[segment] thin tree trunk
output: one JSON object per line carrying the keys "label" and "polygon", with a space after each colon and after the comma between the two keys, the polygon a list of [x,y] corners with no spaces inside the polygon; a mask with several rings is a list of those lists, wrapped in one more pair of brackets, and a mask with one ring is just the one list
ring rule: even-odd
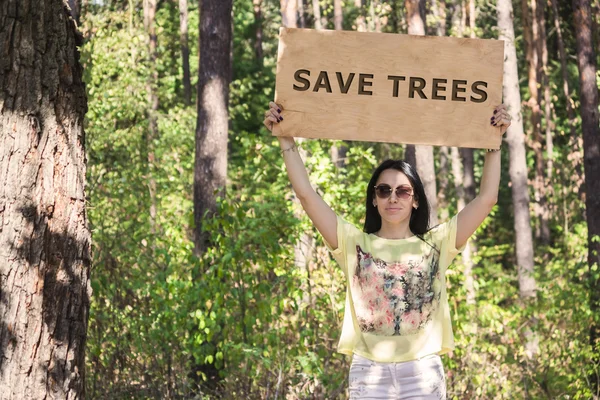
{"label": "thin tree trunk", "polygon": [[[536,5],[535,15],[533,13],[534,21],[533,26],[537,27],[535,46],[535,51],[537,55],[537,63],[536,67],[537,71],[537,105],[539,117],[539,124],[536,130],[536,179],[539,183],[539,202],[539,209],[540,239],[542,243],[546,245],[550,243],[549,213],[548,206],[548,192],[546,178],[544,172],[546,165],[544,158],[544,138],[542,135],[542,101],[541,97],[545,79],[544,60],[545,36],[545,20],[546,4],[545,0],[532,0],[532,4]],[[548,137],[546,128],[545,136]],[[549,116],[546,121],[549,122]]]}
{"label": "thin tree trunk", "polygon": [[[439,187],[437,195],[441,212],[441,220],[444,221],[449,218],[448,207],[448,200],[446,197],[446,193],[448,193],[449,179],[449,166],[453,168],[451,152],[447,146],[441,146],[439,150],[439,166]],[[435,31],[437,36],[445,36],[446,32],[445,13],[445,0],[432,0],[431,4],[431,8],[435,21]]]}
{"label": "thin tree trunk", "polygon": [[297,28],[297,13],[298,9],[297,8],[298,2],[295,0],[280,0],[280,7],[282,18],[282,26],[290,28]]}
{"label": "thin tree trunk", "polygon": [[[306,231],[301,234],[299,239],[294,245],[294,257],[295,265],[310,277],[310,262],[314,255],[314,238],[311,231]],[[302,301],[308,307],[303,307],[298,311],[306,313],[298,318],[298,329],[301,331],[310,319],[310,312],[312,301],[311,291],[312,291],[310,278],[308,279],[303,287],[304,295]],[[287,25],[284,24],[285,27],[296,28],[297,20],[291,16],[296,15],[297,11],[296,7],[298,2],[290,0],[281,0],[281,13],[288,16],[284,20]],[[300,210],[301,206],[297,197],[293,197],[296,204],[297,214],[297,218],[301,218]],[[299,153],[303,159],[306,159],[307,154],[305,149],[300,148]],[[301,137],[296,139],[299,144],[304,141]]]}
{"label": "thin tree trunk", "polygon": [[[529,198],[527,182],[527,166],[526,162],[523,123],[521,115],[521,98],[519,90],[517,59],[514,38],[514,33],[512,5],[510,0],[498,0],[497,4],[498,16],[499,39],[504,40],[505,46],[504,77],[503,94],[510,115],[513,121],[507,132],[506,139],[509,149],[509,170],[513,202],[516,257],[518,271],[519,291],[520,299],[525,303],[535,301],[537,289],[534,274],[533,245],[529,211]],[[526,345],[525,351],[529,359],[534,359],[539,351],[538,339],[536,333],[528,326],[524,329]],[[524,381],[525,391],[527,392],[527,382]]]}
{"label": "thin tree trunk", "polygon": [[571,96],[569,86],[569,80],[567,64],[567,58],[560,23],[560,15],[558,11],[556,0],[551,0],[558,45],[559,55],[563,85],[562,86],[566,104],[569,129],[569,147],[571,150],[571,158],[570,156],[572,170],[577,173],[577,180],[569,179],[563,180],[563,184],[566,188],[569,185],[576,185],[575,192],[581,192],[577,189],[583,182],[582,160],[583,154],[583,150],[582,137],[577,134],[576,129],[577,122],[574,103]]}
{"label": "thin tree trunk", "polygon": [[[556,29],[558,47],[561,66],[561,71],[563,82],[563,92],[566,101],[568,120],[569,118],[570,134],[571,138],[577,137],[577,134],[575,130],[576,122],[576,117],[574,107],[569,88],[569,81],[567,65],[567,57],[565,49],[561,26],[560,25],[560,17],[557,6],[556,0],[551,0],[553,12],[555,29]],[[577,143],[576,139],[574,142]]]}
{"label": "thin tree trunk", "polygon": [[202,222],[207,212],[209,217],[216,211],[216,196],[222,194],[225,187],[227,168],[227,149],[229,117],[228,113],[229,85],[231,78],[230,50],[232,33],[231,28],[231,18],[232,0],[203,0],[201,4],[200,39],[200,60],[198,92],[198,112],[196,134],[196,151],[194,176],[195,252],[199,257],[204,251],[207,244],[206,234],[202,232]]}
{"label": "thin tree trunk", "polygon": [[150,71],[146,87],[148,100],[148,110],[147,112],[149,125],[144,140],[147,156],[147,173],[148,189],[150,197],[150,231],[154,236],[157,232],[157,223],[156,219],[157,209],[157,203],[156,196],[157,188],[155,176],[155,156],[153,146],[154,141],[158,138],[158,133],[157,114],[159,103],[157,92],[158,76],[156,67],[157,53],[157,38],[155,24],[155,17],[157,9],[157,0],[143,0],[144,22],[144,26],[148,36],[149,67]]}
{"label": "thin tree trunk", "polygon": [[343,15],[342,4],[341,0],[334,0],[334,24],[335,30],[342,30],[343,28]]}
{"label": "thin tree trunk", "polygon": [[437,196],[439,204],[438,205],[440,209],[440,220],[445,221],[449,219],[448,204],[448,200],[446,196],[448,192],[449,180],[449,171],[450,157],[451,159],[449,148],[446,146],[441,146],[439,149],[439,171],[438,175],[439,179],[439,186]]}
{"label": "thin tree trunk", "polygon": [[[438,224],[437,208],[437,196],[433,150],[432,146],[415,145],[414,150],[417,171],[424,185],[426,196],[431,208],[430,221],[430,225],[434,226]],[[405,5],[408,24],[408,33],[412,35],[425,35],[425,0],[405,0]],[[407,145],[407,153],[411,154],[413,145]]]}
{"label": "thin tree trunk", "polygon": [[[548,74],[548,54],[547,37],[545,25],[546,24],[544,15],[542,12],[540,23],[540,39],[542,46],[542,86],[544,90],[544,105],[545,127],[545,134],[547,158],[546,165],[546,175],[547,181],[545,187],[551,190],[552,186],[551,184],[553,173],[553,137],[552,133],[554,126],[552,118],[552,106],[551,91]],[[552,196],[552,193],[547,193],[547,198]]]}
{"label": "thin tree trunk", "polygon": [[[457,202],[457,211],[460,212],[467,204],[466,200],[467,196],[465,192],[462,163],[461,162],[459,149],[455,147],[451,147],[451,159]],[[473,265],[470,245],[467,245],[463,253],[464,272],[465,280],[464,284],[466,293],[466,303],[471,306],[475,306],[475,291],[473,273],[472,271]]]}
{"label": "thin tree trunk", "polygon": [[297,7],[299,19],[298,23],[298,27],[301,28],[306,28],[306,20],[304,4],[304,0],[297,0]]}
{"label": "thin tree trunk", "polygon": [[313,9],[314,21],[314,28],[318,30],[324,29],[323,28],[321,18],[321,13],[320,9],[319,0],[312,0]]}
{"label": "thin tree trunk", "polygon": [[[592,33],[592,21],[591,8],[589,0],[573,0],[573,4],[576,34],[581,106],[580,110],[582,121],[586,194],[586,217],[588,228],[588,254],[589,276],[590,304],[592,315],[600,314],[600,276],[595,268],[600,267],[600,236],[600,135],[598,106],[599,98],[596,76],[597,71],[595,49]],[[597,354],[600,348],[600,326],[592,321],[590,328],[590,341]],[[593,392],[597,394],[600,390],[597,379],[594,375]],[[600,361],[597,357],[593,361],[597,366]]]}
{"label": "thin tree trunk", "polygon": [[188,42],[188,7],[187,0],[179,0],[180,30],[180,42],[182,62],[183,74],[184,100],[185,105],[191,105],[191,84],[190,63],[189,59],[190,53]]}
{"label": "thin tree trunk", "polygon": [[506,138],[509,149],[509,165],[514,213],[514,222],[516,254],[519,277],[519,292],[522,299],[534,298],[537,290],[534,276],[533,247],[529,210],[529,195],[527,183],[527,167],[525,155],[525,148],[522,116],[521,111],[521,98],[519,90],[519,85],[512,13],[512,5],[509,0],[498,0],[497,4],[498,10],[498,25],[500,33],[500,40],[504,40],[505,46],[504,79],[503,95],[513,122],[507,131]]}
{"label": "thin tree trunk", "polygon": [[[346,157],[349,145],[349,142],[345,141],[340,141],[338,145],[332,145],[330,150],[333,164],[338,168],[345,168],[346,164]],[[335,30],[343,30],[343,20],[342,5],[341,0],[334,0],[334,20]]]}
{"label": "thin tree trunk", "polygon": [[253,5],[255,20],[256,27],[255,32],[255,42],[254,47],[257,63],[261,68],[263,65],[263,27],[262,4],[262,0],[253,0]]}
{"label": "thin tree trunk", "polygon": [[77,47],[82,45],[75,24],[70,18],[64,2],[60,0],[42,0],[31,4],[17,0],[5,0],[0,7],[0,96],[0,371],[0,397],[4,399],[79,399],[85,397],[85,354],[90,296],[91,235],[86,215],[85,178],[86,174],[85,135],[83,126],[87,103]]}
{"label": "thin tree trunk", "polygon": [[[216,214],[216,197],[224,194],[227,174],[228,135],[229,117],[228,113],[229,87],[231,80],[232,4],[233,0],[202,0],[200,8],[199,41],[199,72],[197,102],[198,110],[195,140],[195,159],[193,192],[194,198],[194,254],[200,258],[210,244],[208,233],[203,231],[203,220]],[[194,381],[198,381],[198,372],[204,373],[208,379],[207,384],[212,388],[216,387],[220,380],[218,369],[214,363],[193,365],[190,375]]]}
{"label": "thin tree trunk", "polygon": [[[452,154],[452,158],[455,181],[459,181],[463,189],[457,192],[457,208],[459,211],[467,204],[475,198],[476,194],[474,171],[474,150],[471,148],[462,148],[456,153],[460,153],[462,160],[462,172],[458,163],[458,154]],[[475,315],[476,293],[474,285],[473,268],[474,268],[473,255],[478,249],[474,238],[467,242],[462,253],[462,259],[464,266],[464,275],[465,279],[464,284],[466,295],[466,303],[474,307],[469,307],[469,317],[472,324],[477,325]],[[474,0],[469,0],[469,31],[471,39],[475,37],[475,31],[476,11]],[[463,0],[461,3],[461,16],[452,20],[460,24],[457,31],[461,37],[466,29],[465,25],[466,21],[464,14],[467,11]]]}
{"label": "thin tree trunk", "polygon": [[527,47],[528,75],[528,85],[530,94],[530,98],[527,104],[531,113],[532,138],[530,142],[536,158],[535,166],[534,193],[535,202],[534,207],[536,218],[536,225],[535,236],[543,243],[547,244],[549,241],[549,229],[546,217],[547,213],[546,208],[544,181],[544,177],[543,142],[541,134],[541,119],[540,92],[539,85],[541,82],[541,54],[539,20],[539,7],[538,0],[530,0],[531,14],[526,0],[521,1],[523,15],[524,35]]}

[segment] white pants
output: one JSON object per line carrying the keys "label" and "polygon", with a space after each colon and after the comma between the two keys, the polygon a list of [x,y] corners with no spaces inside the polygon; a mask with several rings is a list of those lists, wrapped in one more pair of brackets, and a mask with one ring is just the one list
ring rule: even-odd
{"label": "white pants", "polygon": [[438,355],[431,355],[418,360],[403,362],[382,363],[373,361],[354,353],[349,375],[349,391],[351,400],[410,399],[422,399],[433,400],[446,399],[446,389],[445,376],[441,359]]}

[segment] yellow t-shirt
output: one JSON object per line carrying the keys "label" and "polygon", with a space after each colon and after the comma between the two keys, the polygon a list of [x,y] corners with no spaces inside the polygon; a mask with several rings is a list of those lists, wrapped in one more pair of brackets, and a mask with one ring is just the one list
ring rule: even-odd
{"label": "yellow t-shirt", "polygon": [[334,250],[326,243],[345,275],[347,284],[344,319],[338,351],[349,356],[354,353],[378,362],[400,362],[418,359],[431,354],[443,354],[455,348],[445,282],[446,269],[462,249],[455,249],[457,217],[434,228],[423,236],[426,242],[415,236],[405,239],[384,239],[372,234],[365,233],[338,216],[337,221],[338,248]]}

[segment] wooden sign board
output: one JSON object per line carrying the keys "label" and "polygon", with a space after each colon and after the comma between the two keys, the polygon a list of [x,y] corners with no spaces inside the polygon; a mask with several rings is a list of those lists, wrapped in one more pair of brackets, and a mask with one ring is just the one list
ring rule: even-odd
{"label": "wooden sign board", "polygon": [[503,41],[492,40],[337,31],[282,28],[280,31],[275,101],[284,108],[284,120],[275,126],[272,133],[277,136],[286,136],[483,148],[499,148],[501,141],[497,128],[489,125],[494,107],[501,104],[504,50]]}

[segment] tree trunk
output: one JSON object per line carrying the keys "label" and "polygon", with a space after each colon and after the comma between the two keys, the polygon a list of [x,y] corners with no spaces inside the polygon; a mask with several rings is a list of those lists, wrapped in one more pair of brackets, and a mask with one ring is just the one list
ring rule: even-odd
{"label": "tree trunk", "polygon": [[507,132],[506,139],[509,149],[509,172],[512,185],[512,195],[514,214],[515,243],[519,282],[520,298],[527,299],[535,297],[537,288],[533,272],[533,248],[529,209],[529,196],[527,182],[527,167],[526,163],[523,124],[521,113],[521,99],[519,88],[516,51],[514,41],[514,32],[512,14],[512,5],[510,0],[498,0],[497,4],[498,10],[498,25],[500,33],[500,40],[504,40],[505,46],[504,79],[503,95],[511,117],[512,123]]}
{"label": "tree trunk", "polygon": [[342,30],[343,28],[343,15],[342,4],[341,0],[334,0],[334,24],[335,30]]}
{"label": "tree trunk", "polygon": [[[460,157],[460,153],[458,148],[452,146],[451,151],[451,161],[457,200],[457,211],[461,211],[467,204],[467,196],[465,191],[463,167]],[[466,303],[471,306],[475,306],[475,289],[472,268],[473,270],[473,265],[470,242],[468,243],[463,252],[464,273],[465,279],[464,283],[466,294]]]}
{"label": "tree trunk", "polygon": [[323,29],[322,24],[321,17],[321,13],[320,9],[319,0],[312,0],[313,9],[314,21],[314,28],[318,30],[319,30]]}
{"label": "tree trunk", "polygon": [[[462,148],[452,152],[452,165],[457,197],[457,210],[459,211],[467,204],[475,198],[476,194],[474,172],[474,150],[471,148]],[[464,284],[466,295],[466,303],[474,307],[469,307],[469,318],[472,324],[476,327],[476,310],[474,306],[476,305],[476,294],[473,273],[474,264],[473,259],[473,255],[477,249],[475,238],[473,238],[467,242],[462,253],[462,259],[464,266]],[[466,29],[465,2],[461,1],[460,14],[453,18],[453,23],[458,24],[456,31],[460,38],[463,36]],[[469,30],[471,39],[475,37],[476,8],[473,0],[469,0]],[[462,160],[462,166],[459,160],[459,153]],[[461,189],[457,189],[459,184]]]}
{"label": "tree trunk", "polygon": [[543,140],[541,134],[541,116],[540,93],[539,85],[541,82],[541,42],[539,24],[539,7],[538,0],[531,0],[531,16],[530,14],[527,0],[521,0],[523,17],[524,35],[527,51],[526,50],[528,65],[528,85],[530,94],[530,98],[527,104],[531,113],[531,120],[532,132],[530,144],[534,151],[536,160],[535,165],[534,194],[535,202],[534,207],[536,218],[536,225],[535,236],[545,244],[549,243],[549,231],[546,208],[544,180]]}
{"label": "tree trunk", "polygon": [[157,232],[157,224],[156,220],[157,208],[156,194],[157,190],[155,175],[155,156],[153,146],[154,141],[158,138],[158,131],[157,114],[159,103],[157,92],[158,76],[156,67],[157,53],[157,38],[155,24],[155,17],[157,9],[157,0],[143,0],[144,26],[148,36],[149,67],[150,71],[147,83],[148,110],[147,112],[149,125],[144,142],[145,148],[147,155],[147,174],[148,188],[150,199],[150,230],[154,236]]}
{"label": "tree trunk", "polygon": [[90,296],[91,237],[85,209],[85,184],[86,167],[84,121],[87,103],[77,47],[82,44],[64,2],[60,0],[46,0],[33,3],[16,0],[6,0],[0,6],[0,148],[0,395],[4,399],[77,399],[85,397],[85,352]]}
{"label": "tree trunk", "polygon": [[476,36],[476,11],[475,0],[469,0],[469,37],[471,38],[475,38]]}
{"label": "tree trunk", "polygon": [[262,0],[253,0],[253,4],[255,21],[256,26],[255,31],[255,42],[254,47],[256,60],[258,65],[262,68],[263,64],[263,28],[262,5]]}
{"label": "tree trunk", "polygon": [[561,26],[560,25],[560,17],[557,6],[556,0],[551,0],[553,12],[555,29],[556,29],[557,41],[561,66],[561,71],[563,82],[563,93],[566,99],[567,113],[569,119],[570,133],[571,137],[573,138],[577,136],[575,129],[576,123],[576,117],[573,104],[570,93],[569,86],[569,81],[567,65],[567,57],[565,49]]}
{"label": "tree trunk", "polygon": [[408,34],[413,35],[425,35],[425,0],[405,0],[406,16],[407,21],[408,25]]}
{"label": "tree trunk", "polygon": [[[415,145],[414,150],[417,171],[423,183],[428,202],[429,202],[431,211],[430,218],[430,226],[434,226],[438,224],[437,209],[437,196],[433,150],[433,146]],[[406,16],[408,24],[408,34],[415,35],[425,35],[425,0],[405,0]],[[407,145],[407,153],[411,154],[413,145]]]}
{"label": "tree trunk", "polygon": [[[544,106],[545,128],[546,151],[547,155],[546,166],[546,176],[547,180],[545,186],[547,188],[546,193],[546,199],[553,197],[553,193],[548,191],[553,189],[551,184],[553,172],[553,139],[552,132],[554,127],[552,120],[552,106],[551,91],[548,74],[548,52],[545,16],[543,11],[540,15],[539,25],[540,27],[540,40],[542,47],[542,69],[541,73],[542,77],[542,85],[544,92]],[[549,213],[546,217],[547,222],[549,218]],[[548,236],[551,234],[548,231]]]}
{"label": "tree trunk", "polygon": [[299,28],[306,28],[306,21],[304,4],[304,0],[297,0],[297,8],[299,19]]}
{"label": "tree trunk", "polygon": [[[517,59],[515,45],[512,4],[510,0],[498,0],[497,5],[498,17],[499,39],[505,41],[503,98],[513,121],[507,132],[506,139],[509,149],[509,173],[512,185],[511,187],[513,203],[516,257],[518,271],[519,291],[520,298],[523,303],[527,303],[535,301],[537,289],[534,274],[533,244],[529,210],[529,198],[527,182],[527,166],[526,162],[523,123],[521,115],[521,98],[519,90]],[[524,328],[525,352],[528,360],[535,360],[539,351],[539,340],[537,335],[530,325]],[[526,376],[524,375],[522,384],[525,388],[525,395],[528,391]],[[536,321],[529,321],[529,324],[534,325]]]}
{"label": "tree trunk", "polygon": [[[195,244],[194,253],[200,258],[210,244],[208,232],[203,232],[203,220],[216,214],[216,197],[222,195],[225,190],[227,169],[227,153],[229,118],[228,112],[229,96],[229,85],[231,81],[232,0],[202,0],[200,10],[199,39],[199,73],[197,101],[198,107],[197,124],[195,136],[194,197],[194,220],[195,224],[194,237]],[[220,379],[217,367],[213,364],[193,365],[191,378],[196,381],[200,371],[207,376],[207,384],[212,388],[216,387]]]}
{"label": "tree trunk", "polygon": [[223,194],[226,182],[227,166],[227,152],[229,117],[228,113],[229,87],[231,79],[231,62],[230,58],[232,31],[231,18],[232,0],[202,0],[200,16],[200,50],[198,92],[198,110],[196,134],[196,148],[194,180],[195,254],[200,256],[207,247],[207,235],[202,230],[202,222],[207,212],[209,218],[216,210],[216,197]]}
{"label": "tree trunk", "polygon": [[187,0],[179,0],[180,30],[180,42],[182,61],[183,75],[184,101],[185,105],[191,105],[191,86],[190,63],[189,59],[190,53],[188,42],[188,7]]}
{"label": "tree trunk", "polygon": [[[557,39],[563,84],[563,92],[565,99],[569,124],[569,146],[572,150],[570,159],[572,168],[577,174],[577,180],[569,179],[564,179],[562,184],[566,187],[575,184],[578,188],[583,181],[583,174],[581,166],[583,163],[581,162],[583,150],[582,138],[576,133],[576,126],[577,122],[574,107],[574,103],[571,97],[569,86],[569,80],[567,64],[567,58],[560,23],[560,14],[559,14],[556,0],[551,0],[553,12],[555,29],[556,29]],[[574,190],[579,193],[579,189]]]}
{"label": "tree trunk", "polygon": [[298,2],[295,0],[280,0],[280,8],[282,16],[282,26],[290,28],[297,28],[297,8]]}
{"label": "tree trunk", "polygon": [[[600,276],[595,268],[600,267],[600,207],[600,135],[598,105],[599,99],[596,78],[597,67],[593,41],[591,8],[589,0],[573,0],[573,4],[576,34],[581,106],[580,110],[582,121],[586,194],[586,217],[588,228],[588,254],[589,276],[590,304],[592,315],[600,314]],[[590,329],[590,340],[598,355],[600,347],[600,327],[596,322],[592,322]],[[598,381],[594,379],[594,392],[598,392]],[[594,359],[595,364],[600,360]]]}
{"label": "tree trunk", "polygon": [[[331,153],[331,158],[334,165],[338,168],[345,168],[346,164],[346,159],[347,153],[350,143],[346,141],[340,141],[338,145],[333,144],[330,149]],[[341,0],[334,0],[334,22],[335,30],[343,30],[343,20],[342,5]]]}

